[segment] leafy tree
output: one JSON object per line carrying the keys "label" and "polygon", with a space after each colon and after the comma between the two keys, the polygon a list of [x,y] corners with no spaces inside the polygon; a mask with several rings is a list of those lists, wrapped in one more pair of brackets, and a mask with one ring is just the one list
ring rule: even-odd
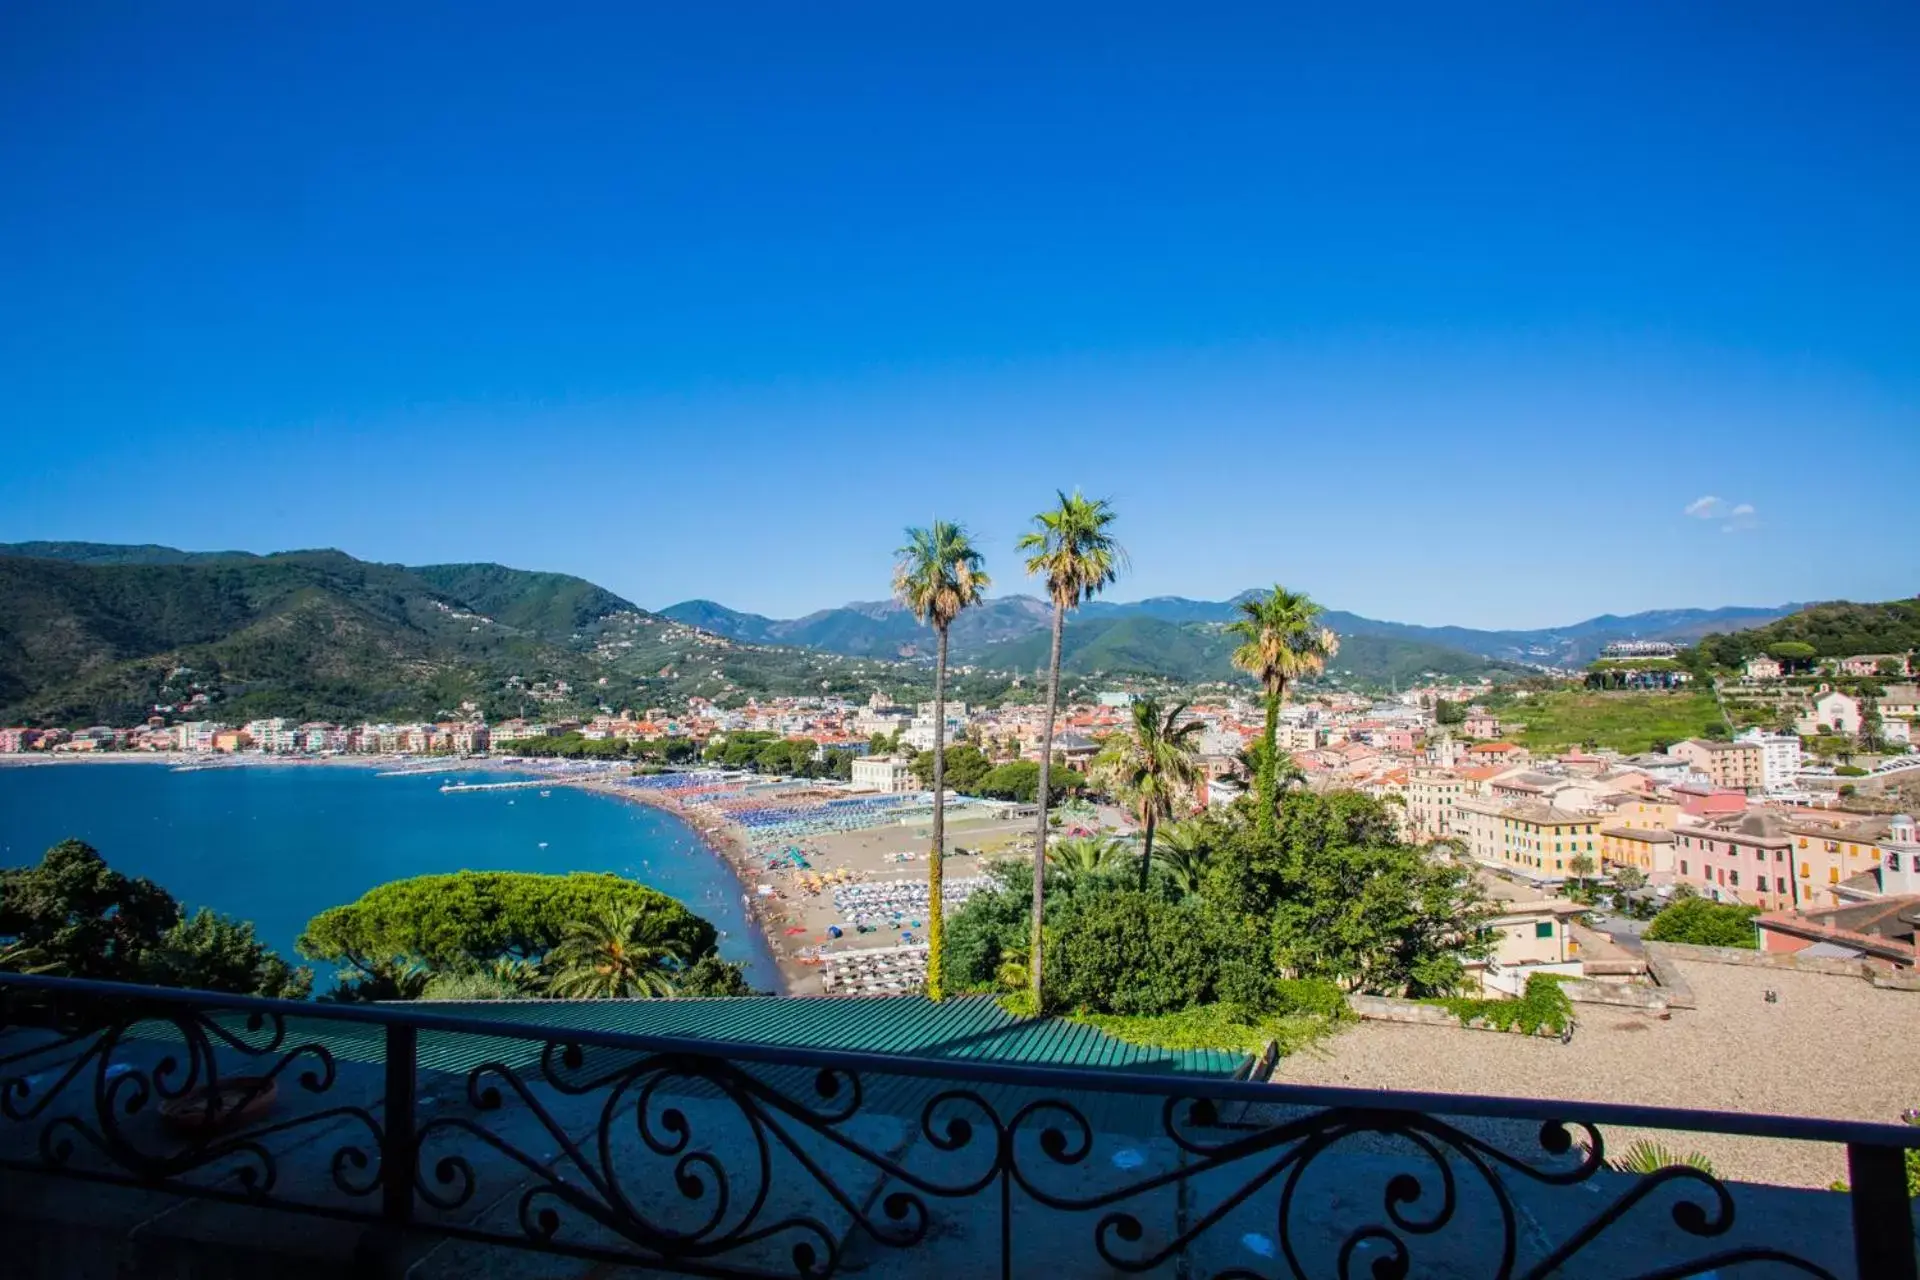
{"label": "leafy tree", "polygon": [[1172,817],[1177,798],[1190,797],[1199,775],[1197,737],[1204,727],[1198,720],[1183,720],[1189,704],[1183,701],[1165,709],[1157,698],[1147,697],[1132,703],[1130,727],[1108,738],[1093,766],[1093,776],[1102,780],[1116,797],[1129,804],[1143,828],[1143,848],[1140,862],[1139,889],[1145,892],[1151,869],[1156,826]]}
{"label": "leafy tree", "polygon": [[1791,672],[1804,671],[1810,668],[1817,655],[1817,651],[1813,645],[1800,641],[1781,641],[1767,646],[1766,654],[1782,664],[1784,669]]}
{"label": "leafy tree", "polygon": [[349,965],[368,978],[387,971],[396,962],[417,961],[437,971],[466,969],[502,958],[539,959],[555,948],[575,922],[627,909],[658,917],[662,934],[672,940],[676,951],[694,961],[712,953],[716,936],[712,925],[660,892],[616,875],[589,873],[559,875],[465,871],[396,881],[374,888],[355,902],[323,911],[309,922],[296,945],[304,957]]}
{"label": "leafy tree", "polygon": [[754,990],[747,981],[743,965],[712,955],[698,960],[677,977],[678,994],[687,997],[741,997],[763,994]]}
{"label": "leafy tree", "polygon": [[1265,691],[1264,772],[1256,781],[1261,832],[1270,838],[1274,833],[1277,786],[1274,767],[1278,757],[1277,718],[1289,684],[1325,669],[1327,661],[1338,652],[1339,641],[1332,631],[1317,624],[1322,608],[1303,593],[1289,592],[1277,584],[1268,596],[1246,599],[1239,604],[1241,615],[1227,630],[1241,642],[1232,655],[1233,665],[1258,679]]}
{"label": "leafy tree", "polygon": [[674,995],[678,971],[691,961],[680,939],[660,913],[627,904],[603,908],[570,925],[548,959],[553,971],[549,991],[564,998],[623,998]]}
{"label": "leafy tree", "polygon": [[1037,788],[1038,814],[1034,859],[1030,996],[1036,1009],[1042,1005],[1044,882],[1052,789],[1050,778],[1053,733],[1058,703],[1062,638],[1066,614],[1115,581],[1126,555],[1108,530],[1116,515],[1105,499],[1087,499],[1077,491],[1071,496],[1058,491],[1058,506],[1034,516],[1033,529],[1021,537],[1016,548],[1027,555],[1026,572],[1044,578],[1053,607],[1048,678]]}
{"label": "leafy tree", "polygon": [[201,909],[176,923],[149,954],[147,979],[160,985],[210,991],[233,992],[289,999],[305,999],[311,992],[313,974],[308,967],[293,968],[256,938],[253,925]]}
{"label": "leafy tree", "polygon": [[1283,794],[1274,837],[1265,837],[1257,822],[1205,817],[1206,839],[1212,846],[1202,897],[1226,919],[1250,922],[1264,932],[1268,962],[1282,977],[1314,977],[1337,981],[1346,989],[1387,994],[1449,994],[1464,978],[1463,959],[1488,953],[1491,945],[1477,936],[1488,905],[1468,866],[1428,858],[1423,850],[1398,842],[1394,817],[1382,802],[1355,792],[1316,793],[1300,791]]}
{"label": "leafy tree", "polygon": [[[978,787],[994,766],[979,748],[971,745],[958,745],[947,748],[937,756],[932,750],[920,753],[913,760],[911,769],[919,784],[931,788],[935,785],[935,773],[942,770],[944,788],[964,794],[976,794]],[[936,766],[943,756],[945,762],[939,771]]]}
{"label": "leafy tree", "polygon": [[1570,875],[1578,882],[1583,882],[1595,872],[1596,864],[1593,858],[1583,853],[1574,856],[1567,861],[1567,869]]}
{"label": "leafy tree", "polygon": [[1644,934],[1648,940],[1710,946],[1757,948],[1753,919],[1760,913],[1756,907],[1718,903],[1698,896],[1675,901],[1655,916]]}
{"label": "leafy tree", "polygon": [[1466,717],[1466,708],[1460,703],[1441,698],[1435,700],[1434,711],[1436,724],[1446,726],[1463,724]]}
{"label": "leafy tree", "polygon": [[148,879],[127,877],[111,869],[95,848],[71,838],[49,848],[38,865],[0,870],[0,940],[31,950],[44,970],[70,977],[138,982],[146,978],[150,956],[181,917],[179,906],[170,894]]}

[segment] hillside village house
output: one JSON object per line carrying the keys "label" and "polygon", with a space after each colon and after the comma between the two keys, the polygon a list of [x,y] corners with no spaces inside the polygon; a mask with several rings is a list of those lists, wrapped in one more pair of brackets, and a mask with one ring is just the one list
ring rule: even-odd
{"label": "hillside village house", "polygon": [[1861,710],[1857,699],[1837,690],[1826,690],[1813,699],[1811,711],[1800,718],[1796,727],[1803,736],[1821,732],[1820,726],[1826,726],[1829,732],[1849,736],[1858,734],[1861,724]]}
{"label": "hillside village house", "polygon": [[1482,712],[1475,712],[1467,715],[1462,723],[1461,728],[1464,735],[1470,738],[1483,739],[1494,739],[1500,736],[1500,723],[1497,716]]}
{"label": "hillside village house", "polygon": [[1909,655],[1899,654],[1867,654],[1848,657],[1841,660],[1837,667],[1842,675],[1868,677],[1880,674],[1903,676],[1909,674]]}
{"label": "hillside village house", "polygon": [[1837,890],[1844,881],[1874,867],[1882,858],[1881,841],[1887,837],[1892,825],[1888,819],[1860,817],[1841,813],[1804,810],[1794,812],[1786,826],[1793,840],[1792,854],[1800,906],[1833,906],[1842,900]]}
{"label": "hillside village house", "polygon": [[1751,681],[1768,681],[1778,679],[1783,675],[1783,665],[1777,660],[1769,656],[1761,655],[1747,660],[1744,665],[1744,676]]}
{"label": "hillside village house", "polygon": [[1497,765],[1504,767],[1526,764],[1531,760],[1530,754],[1523,748],[1511,743],[1495,742],[1475,744],[1468,749],[1467,756],[1473,765]]}

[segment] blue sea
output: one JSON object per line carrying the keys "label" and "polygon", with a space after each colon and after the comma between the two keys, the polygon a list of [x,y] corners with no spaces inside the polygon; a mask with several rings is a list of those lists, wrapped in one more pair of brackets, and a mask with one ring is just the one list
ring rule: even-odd
{"label": "blue sea", "polygon": [[[205,907],[253,922],[262,940],[295,962],[294,941],[309,918],[389,880],[465,869],[540,872],[609,871],[634,878],[673,896],[722,930],[721,955],[748,964],[749,979],[762,990],[779,988],[774,959],[743,911],[739,881],[688,825],[670,813],[570,787],[440,794],[445,781],[496,781],[523,775],[478,771],[381,778],[369,767],[251,765],[175,773],[162,763],[0,766],[0,867],[35,863],[48,846],[70,836],[90,843],[117,871],[153,879],[188,907]],[[316,989],[331,986],[331,971],[323,964],[316,973]]]}

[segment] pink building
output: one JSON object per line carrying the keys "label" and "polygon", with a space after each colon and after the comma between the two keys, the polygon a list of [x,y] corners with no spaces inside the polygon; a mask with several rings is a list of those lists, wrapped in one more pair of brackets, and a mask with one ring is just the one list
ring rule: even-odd
{"label": "pink building", "polygon": [[1677,785],[1669,789],[1673,799],[1679,803],[1683,812],[1693,817],[1703,819],[1723,818],[1741,813],[1747,808],[1747,795],[1742,791],[1721,788]]}
{"label": "pink building", "polygon": [[0,753],[17,753],[28,749],[32,734],[31,730],[24,728],[0,728]]}
{"label": "pink building", "polygon": [[1797,904],[1797,884],[1792,854],[1793,838],[1784,819],[1778,814],[1757,811],[1736,819],[1725,819],[1702,826],[1677,828],[1674,833],[1675,880],[1696,887],[1705,898],[1754,906],[1767,911],[1788,910]]}

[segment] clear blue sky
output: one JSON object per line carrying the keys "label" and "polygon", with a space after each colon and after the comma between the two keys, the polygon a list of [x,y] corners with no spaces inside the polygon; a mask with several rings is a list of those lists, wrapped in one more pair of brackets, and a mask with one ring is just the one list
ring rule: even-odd
{"label": "clear blue sky", "polygon": [[1011,541],[1058,485],[1112,497],[1135,567],[1114,594],[1219,596],[1276,579],[1367,615],[1431,623],[1538,626],[1651,607],[1906,595],[1920,588],[1920,4],[1802,4],[1156,6],[745,5],[29,3],[0,6],[0,540],[68,538],[262,550],[327,545],[391,561],[484,560],[580,573],[652,607],[695,595],[778,615],[882,594],[901,526],[944,515],[975,527],[1004,586],[1019,584]]}

